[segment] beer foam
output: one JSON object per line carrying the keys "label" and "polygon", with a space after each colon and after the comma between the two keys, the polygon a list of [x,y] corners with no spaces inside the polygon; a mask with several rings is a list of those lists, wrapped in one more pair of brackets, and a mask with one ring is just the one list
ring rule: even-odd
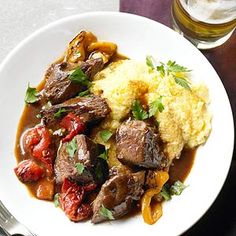
{"label": "beer foam", "polygon": [[228,22],[233,20],[236,19],[236,0],[180,0],[181,3],[183,7],[189,14],[192,18],[194,20],[195,20],[212,24],[219,24]]}

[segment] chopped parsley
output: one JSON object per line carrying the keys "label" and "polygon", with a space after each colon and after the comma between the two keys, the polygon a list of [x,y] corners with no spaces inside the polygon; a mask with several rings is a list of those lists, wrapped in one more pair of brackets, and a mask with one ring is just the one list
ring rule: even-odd
{"label": "chopped parsley", "polygon": [[27,104],[31,104],[36,102],[39,101],[39,94],[37,90],[35,89],[37,88],[30,87],[30,86],[29,82],[28,85],[25,96],[24,100]]}
{"label": "chopped parsley", "polygon": [[159,97],[159,98],[151,103],[149,107],[149,117],[153,116],[158,112],[156,111],[162,112],[164,110],[164,106],[162,102],[162,96]]}
{"label": "chopped parsley", "polygon": [[78,97],[82,97],[87,96],[91,93],[90,92],[89,90],[86,90],[81,92],[76,96]]}
{"label": "chopped parsley", "polygon": [[55,207],[56,207],[60,206],[59,197],[59,193],[56,193],[54,196],[54,203]]}
{"label": "chopped parsley", "polygon": [[171,195],[169,191],[169,186],[168,185],[164,185],[162,188],[162,191],[161,189],[160,195],[167,201],[171,200]]}
{"label": "chopped parsley", "polygon": [[41,119],[42,117],[42,115],[40,113],[36,115],[37,120],[38,119]]}
{"label": "chopped parsley", "polygon": [[166,75],[171,75],[174,79],[175,83],[179,85],[188,90],[191,90],[190,83],[188,80],[182,77],[177,76],[176,73],[184,73],[192,71],[185,67],[178,64],[174,61],[170,60],[166,63],[160,62],[160,65],[159,65],[155,67],[153,62],[154,60],[151,56],[147,56],[146,59],[146,64],[153,69],[157,68],[156,69],[160,74],[163,78]]}
{"label": "chopped parsley", "polygon": [[170,191],[171,195],[180,195],[187,186],[182,183],[182,182],[178,180],[179,181],[177,181],[170,187]]}
{"label": "chopped parsley", "polygon": [[64,108],[59,108],[57,112],[55,113],[54,114],[55,119],[56,118],[60,118],[63,112],[64,114],[66,111],[66,109]]}
{"label": "chopped parsley", "polygon": [[153,57],[149,55],[147,56],[146,57],[146,61],[147,67],[148,65],[151,69],[155,69],[155,62]]}
{"label": "chopped parsley", "polygon": [[108,157],[108,150],[110,149],[106,149],[103,153],[101,153],[98,157],[106,161],[107,161]]}
{"label": "chopped parsley", "polygon": [[181,181],[177,180],[174,184],[170,186],[169,184],[165,184],[162,189],[160,193],[161,196],[167,201],[171,200],[173,195],[180,195],[187,186],[182,183]]}
{"label": "chopped parsley", "polygon": [[169,60],[167,63],[166,70],[167,68],[167,71],[168,75],[169,73],[184,72],[188,72],[192,71],[187,68],[183,66],[181,66],[174,61]]}
{"label": "chopped parsley", "polygon": [[148,118],[148,113],[143,109],[141,104],[139,100],[135,100],[132,105],[132,113],[135,119],[140,120],[144,120]]}
{"label": "chopped parsley", "polygon": [[83,85],[89,86],[90,85],[90,81],[88,79],[87,75],[82,71],[80,67],[77,67],[69,76],[68,78],[73,82],[76,83]]}
{"label": "chopped parsley", "polygon": [[103,206],[105,205],[102,205],[99,211],[99,214],[109,219],[110,220],[114,220],[114,219],[113,215],[111,211],[105,207]]}
{"label": "chopped parsley", "polygon": [[85,166],[81,163],[76,163],[75,165],[76,171],[77,169],[78,174],[82,174],[85,168]]}
{"label": "chopped parsley", "polygon": [[49,100],[44,106],[43,108],[46,109],[50,109],[48,108],[52,107],[52,104]]}
{"label": "chopped parsley", "polygon": [[74,56],[79,58],[80,56],[81,58],[81,54],[78,50],[78,52],[76,52],[75,51]]}
{"label": "chopped parsley", "polygon": [[113,134],[111,131],[107,130],[104,130],[100,132],[100,136],[104,142],[106,142],[110,139]]}
{"label": "chopped parsley", "polygon": [[74,138],[69,142],[67,143],[66,148],[67,153],[68,153],[70,158],[73,158],[75,153],[77,149],[77,143],[75,138]]}
{"label": "chopped parsley", "polygon": [[176,77],[175,75],[174,79],[176,83],[177,84],[188,90],[191,90],[190,83],[190,82],[185,79],[181,77]]}

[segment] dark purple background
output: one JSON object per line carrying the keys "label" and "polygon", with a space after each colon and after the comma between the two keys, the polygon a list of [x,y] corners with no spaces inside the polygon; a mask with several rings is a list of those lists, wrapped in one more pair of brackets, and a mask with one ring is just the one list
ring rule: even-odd
{"label": "dark purple background", "polygon": [[[225,236],[223,235],[232,236],[236,236],[236,151],[234,151],[233,159],[228,177],[222,190],[214,203],[204,216],[190,229],[184,233],[184,236],[199,236],[208,235]],[[217,72],[223,83],[228,94],[231,104],[234,117],[236,119],[236,30],[229,40],[221,46],[217,48],[202,52],[213,66]],[[171,16],[170,12],[172,0],[120,0],[120,11],[145,16],[171,27]],[[222,145],[227,141],[227,137],[222,137]],[[170,222],[169,227],[174,227],[174,222]],[[206,194],[203,192],[199,189],[199,194]],[[222,112],[224,112],[224,108],[222,106]],[[207,173],[203,173],[207,177]],[[193,204],[198,204],[197,202]],[[214,168],[213,164],[212,168]],[[157,236],[158,232],[156,232]]]}

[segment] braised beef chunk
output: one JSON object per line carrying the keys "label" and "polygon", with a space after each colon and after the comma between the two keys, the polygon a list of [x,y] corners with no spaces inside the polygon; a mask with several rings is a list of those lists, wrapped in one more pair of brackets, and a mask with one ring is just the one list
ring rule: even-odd
{"label": "braised beef chunk", "polygon": [[118,175],[113,177],[107,181],[103,184],[101,189],[93,204],[93,212],[92,223],[98,223],[104,221],[109,220],[105,215],[101,213],[101,209],[105,207],[107,209],[112,213],[112,218],[116,219],[121,217],[129,212],[135,204],[135,201],[139,200],[144,192],[143,188],[145,176],[145,171],[135,173],[131,174]]}
{"label": "braised beef chunk", "polygon": [[116,135],[117,147],[117,158],[123,163],[128,165],[132,167],[135,166],[147,168],[153,168],[162,169],[167,166],[167,159],[161,150],[158,141],[158,135],[143,121],[133,120],[129,120],[124,122],[117,131]]}
{"label": "braised beef chunk", "polygon": [[[56,178],[56,182],[60,184],[64,181],[65,178],[76,182],[80,184],[94,183],[101,182],[101,177],[96,177],[96,172],[97,166],[101,165],[101,162],[98,157],[100,154],[104,152],[104,145],[96,144],[85,135],[81,134],[74,137],[76,141],[76,150],[72,158],[70,153],[69,155],[68,147],[69,143],[61,143],[60,147],[59,147],[56,160],[54,165],[54,169]],[[82,169],[78,170],[78,164],[83,169],[81,174],[81,170]],[[107,168],[107,163],[106,166],[103,166],[105,173]],[[108,170],[107,173],[108,175]]]}
{"label": "braised beef chunk", "polygon": [[[86,88],[85,86],[78,83],[72,81],[68,78],[71,70],[69,63],[63,62],[62,63],[56,64],[52,64],[48,70],[45,76],[46,80],[46,83],[44,87],[44,91],[43,93],[47,100],[48,100],[53,104],[57,104],[63,102],[72,97],[73,97]],[[87,75],[88,79],[91,80],[96,73],[101,70],[103,66],[103,62],[101,58],[96,58],[98,59],[91,59],[84,62],[80,62],[79,66],[83,72]]]}
{"label": "braised beef chunk", "polygon": [[109,114],[110,110],[110,109],[107,103],[104,99],[99,96],[93,95],[85,97],[79,97],[70,99],[63,103],[56,105],[54,105],[47,109],[41,111],[42,116],[42,120],[45,125],[49,125],[59,121],[57,117],[55,117],[55,113],[58,112],[59,109],[63,109],[64,111],[62,115],[65,115],[70,112],[80,117],[81,121],[85,123],[99,121],[104,118]]}

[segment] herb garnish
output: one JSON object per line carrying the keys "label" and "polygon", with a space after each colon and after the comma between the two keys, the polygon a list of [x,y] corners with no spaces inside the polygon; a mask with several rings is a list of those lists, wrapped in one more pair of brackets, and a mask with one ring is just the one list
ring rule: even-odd
{"label": "herb garnish", "polygon": [[158,112],[156,111],[162,112],[164,110],[164,106],[162,102],[162,96],[160,96],[157,100],[153,101],[149,106],[149,117],[153,116]]}
{"label": "herb garnish", "polygon": [[169,187],[167,184],[163,186],[161,191],[160,194],[163,198],[167,201],[171,200],[171,195],[169,191]]}
{"label": "herb garnish", "polygon": [[169,184],[165,184],[162,189],[160,193],[160,194],[164,199],[168,201],[169,200],[171,200],[172,196],[175,195],[180,195],[187,186],[182,183],[181,181],[177,180],[174,184],[170,186]]}
{"label": "herb garnish", "polygon": [[76,162],[75,167],[77,170],[78,174],[82,174],[85,168],[85,166],[81,163],[77,163]]}
{"label": "herb garnish", "polygon": [[170,187],[170,191],[171,195],[180,195],[187,186],[182,183],[182,182],[178,180],[179,181],[177,181]]}
{"label": "herb garnish", "polygon": [[153,57],[149,55],[147,56],[146,57],[146,61],[147,67],[148,65],[151,69],[155,69],[155,62]]}
{"label": "herb garnish", "polygon": [[52,103],[49,101],[44,105],[44,109],[50,109],[48,108],[52,107]]}
{"label": "herb garnish", "polygon": [[76,96],[78,97],[82,97],[86,96],[90,94],[90,91],[88,90],[86,90],[81,92]]}
{"label": "herb garnish", "polygon": [[177,84],[188,90],[191,90],[190,83],[189,81],[182,77],[176,75],[176,73],[184,73],[192,71],[185,67],[178,64],[174,61],[169,60],[166,64],[162,62],[161,61],[159,66],[155,66],[155,62],[153,57],[149,55],[146,58],[146,64],[152,69],[156,69],[160,74],[163,78],[166,74],[167,76],[169,75],[173,76],[174,79],[176,83]]}
{"label": "herb garnish", "polygon": [[56,193],[54,196],[54,203],[55,207],[56,207],[60,206],[59,197],[59,193]]}
{"label": "herb garnish", "polygon": [[66,109],[64,108],[59,108],[57,112],[55,113],[54,114],[55,119],[56,118],[60,118],[63,112],[64,114],[66,111]]}
{"label": "herb garnish", "polygon": [[109,219],[110,220],[114,220],[114,219],[113,215],[111,211],[105,207],[103,206],[105,205],[102,205],[99,211],[99,214]]}
{"label": "herb garnish", "polygon": [[105,151],[98,156],[100,158],[106,161],[107,161],[108,157],[108,150],[110,149],[105,149]]}
{"label": "herb garnish", "polygon": [[100,132],[100,136],[104,142],[106,142],[110,139],[113,134],[111,131],[107,130],[104,130]]}
{"label": "herb garnish", "polygon": [[74,138],[69,142],[68,142],[66,146],[66,150],[69,155],[69,157],[73,158],[75,153],[77,149],[77,143],[75,138]]}
{"label": "herb garnish", "polygon": [[39,101],[39,94],[37,90],[35,89],[37,88],[30,87],[30,85],[28,82],[28,86],[26,92],[24,101],[28,104],[31,104],[36,102]]}
{"label": "herb garnish", "polygon": [[148,113],[143,109],[141,104],[139,100],[135,100],[132,105],[132,113],[135,119],[140,120],[144,120],[148,118]]}
{"label": "herb garnish", "polygon": [[80,85],[85,85],[89,86],[90,85],[90,81],[88,79],[87,75],[82,71],[80,67],[77,68],[70,74],[68,78],[72,81],[72,82],[82,84]]}
{"label": "herb garnish", "polygon": [[169,73],[184,72],[188,72],[192,71],[187,68],[183,66],[181,66],[174,61],[169,60],[167,63],[166,70],[167,68],[167,71],[168,75]]}
{"label": "herb garnish", "polygon": [[191,90],[191,88],[189,84],[191,83],[185,79],[181,77],[176,77],[175,75],[174,79],[176,83],[186,89]]}
{"label": "herb garnish", "polygon": [[37,119],[41,119],[42,117],[42,116],[39,112],[36,116]]}

